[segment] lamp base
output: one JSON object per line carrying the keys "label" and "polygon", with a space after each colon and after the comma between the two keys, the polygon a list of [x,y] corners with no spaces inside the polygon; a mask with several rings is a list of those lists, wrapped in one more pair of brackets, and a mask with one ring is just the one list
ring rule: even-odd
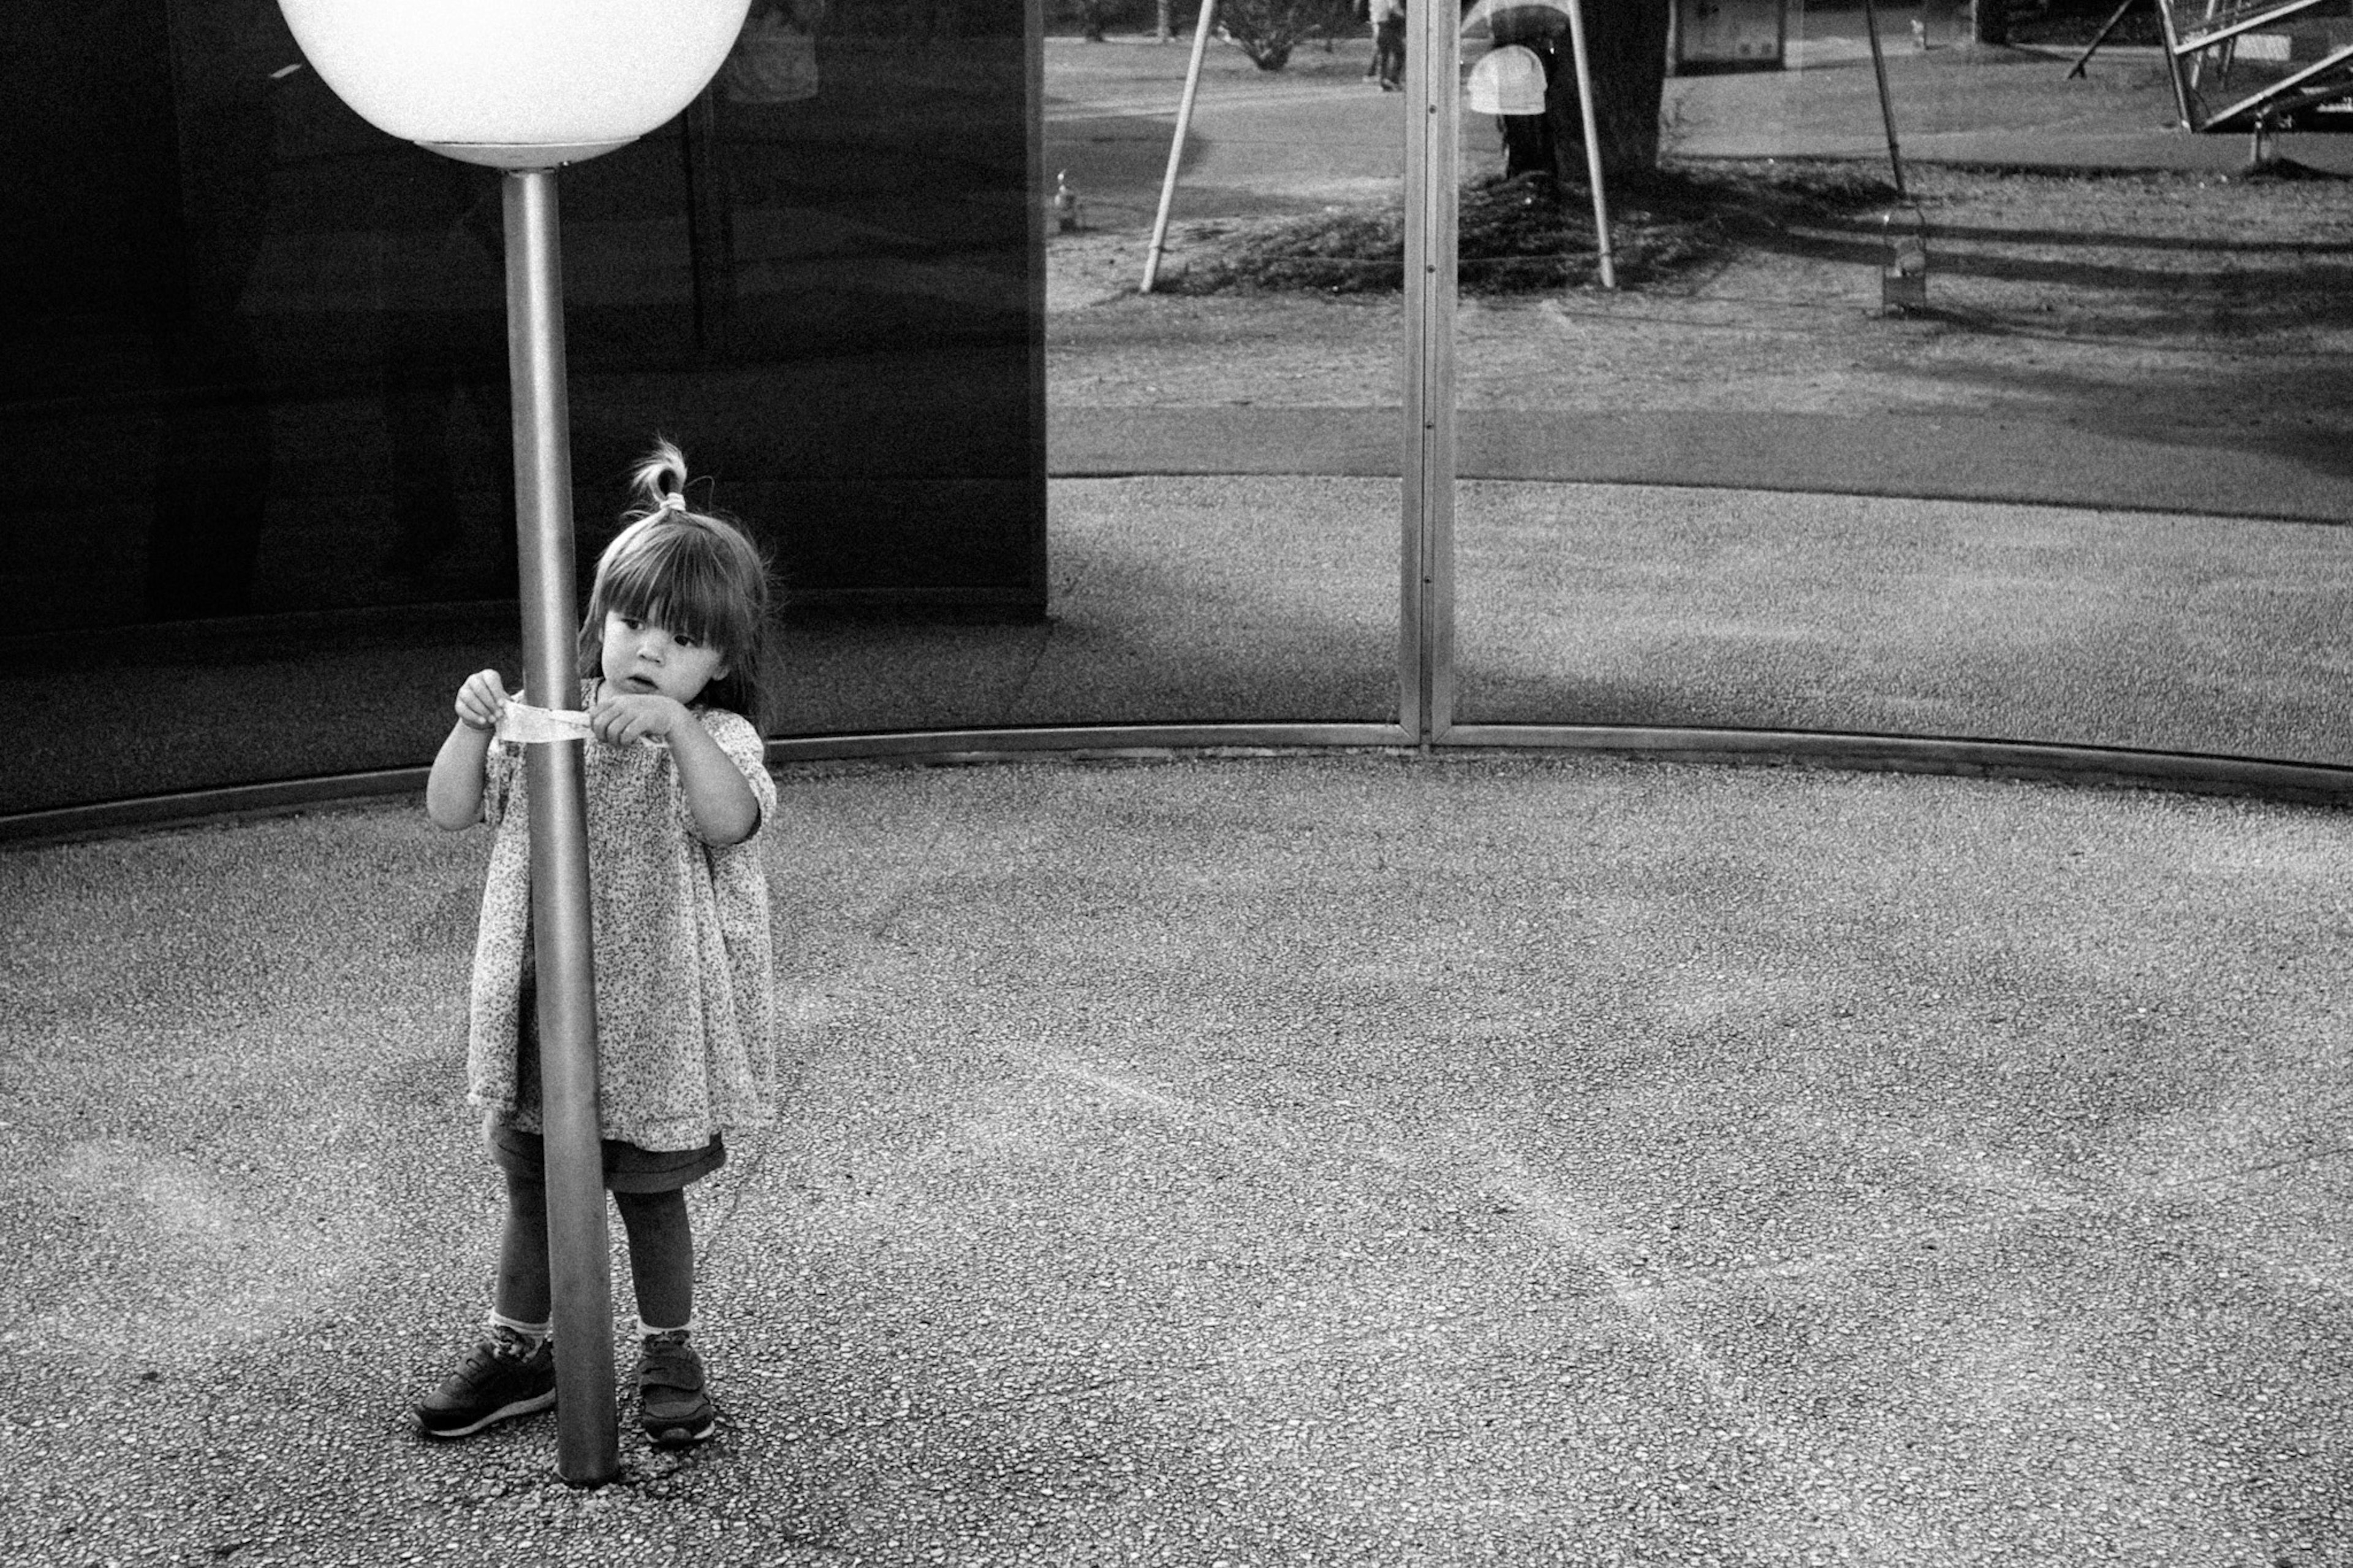
{"label": "lamp base", "polygon": [[575,143],[517,143],[417,142],[417,145],[459,161],[512,170],[554,168],[589,159],[629,143],[637,137]]}

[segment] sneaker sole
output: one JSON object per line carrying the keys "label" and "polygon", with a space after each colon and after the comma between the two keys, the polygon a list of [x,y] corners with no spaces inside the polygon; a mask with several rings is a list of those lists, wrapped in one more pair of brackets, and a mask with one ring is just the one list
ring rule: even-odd
{"label": "sneaker sole", "polygon": [[460,1427],[436,1428],[425,1425],[420,1417],[419,1427],[421,1435],[430,1439],[446,1440],[469,1436],[500,1422],[544,1411],[553,1407],[556,1402],[556,1393],[552,1390],[543,1394],[515,1402],[485,1415],[470,1425]]}
{"label": "sneaker sole", "polygon": [[691,1446],[708,1439],[716,1429],[715,1415],[704,1418],[698,1429],[682,1424],[658,1428],[648,1426],[645,1431],[649,1441],[658,1447],[681,1447]]}

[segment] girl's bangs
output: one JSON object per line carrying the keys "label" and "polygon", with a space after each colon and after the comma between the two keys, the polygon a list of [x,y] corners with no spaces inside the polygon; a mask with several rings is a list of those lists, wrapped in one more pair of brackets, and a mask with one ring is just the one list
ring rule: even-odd
{"label": "girl's bangs", "polygon": [[643,541],[609,563],[605,573],[606,611],[648,621],[733,653],[744,640],[744,629],[733,624],[739,595],[733,591],[724,564],[681,530]]}
{"label": "girl's bangs", "polygon": [[593,679],[599,671],[607,616],[645,620],[721,651],[730,672],[712,681],[707,700],[760,723],[769,590],[765,565],[755,546],[731,525],[706,517],[681,523],[657,516],[642,518],[621,531],[601,555],[578,640],[579,675]]}

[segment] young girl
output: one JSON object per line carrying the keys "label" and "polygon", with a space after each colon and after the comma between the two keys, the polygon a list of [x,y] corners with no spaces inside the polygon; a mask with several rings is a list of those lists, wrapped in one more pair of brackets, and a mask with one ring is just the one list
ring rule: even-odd
{"label": "young girl", "polygon": [[[604,1172],[626,1231],[639,1319],[641,1425],[655,1444],[676,1447],[707,1438],[716,1424],[692,1331],[693,1248],[683,1187],[724,1163],[723,1134],[769,1120],[774,1084],[774,999],[765,878],[758,838],[776,803],[757,727],[767,597],[765,563],[736,527],[686,507],[684,458],[664,440],[635,474],[643,501],[599,559],[578,646],[589,742],[584,747]],[[484,1110],[491,1153],[504,1172],[507,1197],[488,1337],[416,1410],[426,1436],[458,1438],[555,1402],[530,911],[527,747],[499,736],[511,700],[494,669],[469,677],[456,697],[457,721],[431,768],[426,805],[436,825],[456,831],[485,819],[497,828],[480,910],[471,987],[468,1098]]]}

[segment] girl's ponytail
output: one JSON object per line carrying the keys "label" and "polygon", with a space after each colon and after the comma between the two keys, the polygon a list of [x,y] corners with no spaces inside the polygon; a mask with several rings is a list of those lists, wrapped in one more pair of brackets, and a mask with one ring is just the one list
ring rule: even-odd
{"label": "girl's ponytail", "polygon": [[643,500],[644,505],[624,514],[625,520],[632,522],[664,510],[685,510],[684,490],[690,473],[681,450],[667,437],[657,437],[653,450],[640,461],[632,473],[631,487]]}

